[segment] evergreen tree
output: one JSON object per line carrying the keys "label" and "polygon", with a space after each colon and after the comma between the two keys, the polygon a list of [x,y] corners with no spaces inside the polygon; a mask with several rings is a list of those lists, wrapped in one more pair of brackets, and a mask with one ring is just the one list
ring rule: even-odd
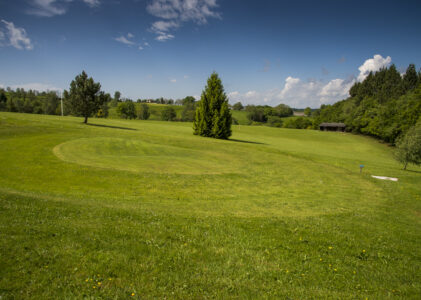
{"label": "evergreen tree", "polygon": [[410,64],[407,69],[406,72],[403,77],[403,86],[405,90],[406,91],[414,89],[418,84],[419,82],[418,73],[417,75],[416,69],[414,64]]}
{"label": "evergreen tree", "polygon": [[208,79],[206,87],[202,93],[201,98],[197,105],[195,119],[193,124],[194,134],[197,135],[222,139],[228,139],[231,135],[231,128],[232,120],[231,113],[228,107],[228,99],[226,95],[221,81],[217,73],[214,72]]}
{"label": "evergreen tree", "polygon": [[101,86],[100,83],[95,83],[92,77],[88,78],[88,76],[84,70],[79,76],[78,74],[71,83],[69,93],[65,90],[63,94],[66,102],[67,102],[69,107],[74,114],[84,117],[84,123],[86,124],[89,117],[96,113],[100,108],[105,101],[104,93],[100,91]]}

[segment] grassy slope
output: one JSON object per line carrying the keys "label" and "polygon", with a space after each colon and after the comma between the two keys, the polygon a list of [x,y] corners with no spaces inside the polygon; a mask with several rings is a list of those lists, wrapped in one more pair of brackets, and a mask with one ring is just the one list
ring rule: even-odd
{"label": "grassy slope", "polygon": [[[235,125],[232,142],[192,136],[191,123],[179,123],[91,119],[97,126],[85,126],[77,118],[0,113],[0,261],[0,296],[17,298],[112,297],[124,298],[134,294],[143,298],[199,298],[206,297],[229,298],[285,297],[298,298],[385,298],[395,296],[415,299],[421,290],[420,216],[421,208],[420,167],[404,173],[393,160],[390,149],[369,138],[344,134]],[[369,174],[399,177],[399,183],[373,180]],[[367,166],[361,176],[357,167],[361,164]]]}

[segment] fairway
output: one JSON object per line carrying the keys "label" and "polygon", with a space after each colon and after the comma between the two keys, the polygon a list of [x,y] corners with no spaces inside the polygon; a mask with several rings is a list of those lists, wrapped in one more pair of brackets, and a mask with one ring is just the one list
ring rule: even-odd
{"label": "fairway", "polygon": [[[393,158],[391,147],[367,137],[343,133],[237,125],[230,140],[220,140],[193,136],[191,123],[130,120],[89,119],[90,124],[84,125],[81,118],[7,113],[0,113],[0,298],[111,298],[172,299],[231,298],[352,299],[417,298],[421,292],[421,168],[412,166],[406,172]],[[398,182],[376,180],[370,175],[398,177]],[[359,167],[362,163],[365,167],[361,175]]]}

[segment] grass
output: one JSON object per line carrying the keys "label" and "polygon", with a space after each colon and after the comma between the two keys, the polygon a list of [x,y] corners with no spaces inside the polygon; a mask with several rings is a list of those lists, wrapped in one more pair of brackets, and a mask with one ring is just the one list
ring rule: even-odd
{"label": "grass", "polygon": [[[80,118],[0,113],[0,295],[2,299],[45,298],[180,298],[275,298],[308,299],[322,298],[353,299],[418,298],[421,291],[421,200],[421,168],[412,167],[406,172],[393,160],[391,148],[370,138],[348,134],[251,126],[234,126],[232,141],[216,140],[192,135],[191,123],[92,119],[93,126],[82,125]],[[399,182],[374,180],[370,175],[398,176]],[[363,174],[359,173],[359,164],[365,164]]]}

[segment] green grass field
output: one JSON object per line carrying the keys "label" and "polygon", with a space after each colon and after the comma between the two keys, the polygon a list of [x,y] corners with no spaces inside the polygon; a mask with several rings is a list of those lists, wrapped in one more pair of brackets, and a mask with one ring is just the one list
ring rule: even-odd
{"label": "green grass field", "polygon": [[[232,140],[218,140],[193,136],[191,123],[92,119],[84,126],[81,118],[0,113],[0,299],[81,299],[188,299],[219,298],[254,299],[259,298],[308,299],[419,299],[421,289],[421,168],[410,166],[406,172],[393,160],[392,149],[370,138],[349,134],[252,126],[233,126]],[[398,177],[398,182],[375,180],[370,175]],[[359,173],[359,164],[365,164],[363,174]]]}

